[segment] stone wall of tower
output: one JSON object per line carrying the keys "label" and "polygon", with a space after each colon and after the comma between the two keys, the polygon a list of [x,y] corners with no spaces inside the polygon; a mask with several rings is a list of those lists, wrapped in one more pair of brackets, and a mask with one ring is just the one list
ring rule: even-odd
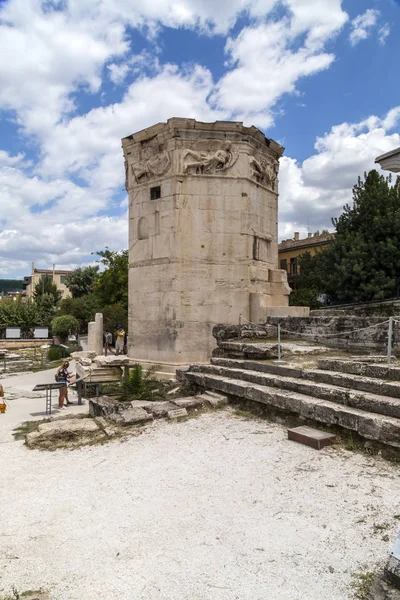
{"label": "stone wall of tower", "polygon": [[238,323],[239,313],[247,320],[259,319],[267,306],[287,306],[289,290],[285,272],[277,269],[277,248],[278,160],[284,150],[279,144],[266,138],[258,129],[233,122],[199,123],[194,120],[174,118],[123,139],[126,173],[126,185],[129,195],[129,355],[136,360],[180,364],[208,359],[214,346],[211,330],[216,323]]}

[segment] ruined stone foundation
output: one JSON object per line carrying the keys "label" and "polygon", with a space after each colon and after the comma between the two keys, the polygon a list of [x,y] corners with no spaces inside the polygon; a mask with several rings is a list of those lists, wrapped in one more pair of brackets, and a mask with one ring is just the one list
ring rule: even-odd
{"label": "ruined stone foundation", "polygon": [[284,150],[279,144],[265,137],[258,129],[234,122],[201,123],[191,119],[174,118],[122,139],[126,171],[126,185],[129,196],[129,356],[134,360],[175,365],[208,360],[213,347],[212,328],[217,323],[238,323],[240,313],[244,322],[265,319],[270,307],[287,307],[289,289],[285,270],[277,270],[278,161]]}

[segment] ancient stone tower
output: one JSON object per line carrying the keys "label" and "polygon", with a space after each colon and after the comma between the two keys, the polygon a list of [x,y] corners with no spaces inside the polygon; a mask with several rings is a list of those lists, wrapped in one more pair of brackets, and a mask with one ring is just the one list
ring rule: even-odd
{"label": "ancient stone tower", "polygon": [[278,161],[283,151],[282,146],[265,136],[255,127],[245,127],[239,122],[202,123],[192,119],[172,118],[166,123],[161,123],[122,139],[126,171],[126,186],[129,196],[129,356],[139,361],[171,365],[208,360],[215,345],[211,332],[216,323],[238,323],[240,313],[246,319],[257,322],[267,315],[267,307],[287,306],[289,290],[285,271],[277,270]]}

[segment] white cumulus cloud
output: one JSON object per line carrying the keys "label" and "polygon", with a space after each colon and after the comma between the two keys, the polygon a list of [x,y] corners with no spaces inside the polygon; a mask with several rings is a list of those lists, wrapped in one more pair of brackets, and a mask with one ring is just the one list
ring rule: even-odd
{"label": "white cumulus cloud", "polygon": [[310,49],[305,45],[295,49],[290,48],[293,41],[292,30],[285,19],[279,22],[264,24],[243,29],[236,39],[229,39],[226,48],[233,68],[225,74],[217,84],[213,99],[217,107],[226,109],[236,118],[263,127],[269,127],[275,120],[271,110],[284,93],[294,93],[296,84],[302,77],[309,76],[329,67],[334,59],[334,55]]}
{"label": "white cumulus cloud", "polygon": [[119,64],[111,63],[110,65],[106,65],[109,71],[109,76],[111,80],[114,84],[119,85],[123,82],[126,76],[129,71],[129,64]]}
{"label": "white cumulus cloud", "polygon": [[375,9],[367,9],[364,13],[359,15],[351,21],[352,28],[349,37],[350,42],[352,46],[354,46],[363,40],[367,39],[376,25],[380,12]]}
{"label": "white cumulus cloud", "polygon": [[[9,267],[29,269],[30,260],[43,264],[79,264],[93,250],[108,247],[118,249],[127,246],[127,215],[121,137],[176,115],[207,121],[236,119],[261,126],[272,125],[283,94],[297,93],[300,80],[328,68],[336,58],[328,44],[349,19],[340,0],[153,0],[9,0],[2,8],[0,24],[0,110],[6,111],[18,125],[25,144],[37,151],[37,163],[27,161],[22,153],[10,154],[0,149],[0,272]],[[208,36],[226,36],[226,72],[217,81],[204,65],[192,63],[183,67],[163,63],[157,36],[163,27],[186,28]],[[289,158],[282,168],[282,186],[286,185],[288,201],[303,188],[309,193],[310,183],[305,182],[301,166]],[[118,100],[107,104],[106,86],[110,81],[118,87]],[[144,37],[150,42],[149,49],[135,54],[133,50]],[[79,113],[81,96],[95,107]],[[290,168],[298,187],[283,175]],[[247,25],[233,29],[244,15]],[[389,114],[386,119],[394,121],[398,113]]]}
{"label": "white cumulus cloud", "polygon": [[280,187],[280,216],[279,225],[281,238],[292,237],[295,230],[306,234],[308,223],[311,231],[320,230],[331,225],[331,218],[339,216],[344,205],[352,202],[352,188],[357,182],[357,178],[372,169],[381,170],[374,162],[377,156],[400,146],[400,134],[392,132],[400,118],[400,107],[396,107],[382,118],[374,116],[355,124],[345,123],[335,126],[324,136],[317,138],[315,145],[316,153],[299,164],[294,158],[286,157],[281,158]]}

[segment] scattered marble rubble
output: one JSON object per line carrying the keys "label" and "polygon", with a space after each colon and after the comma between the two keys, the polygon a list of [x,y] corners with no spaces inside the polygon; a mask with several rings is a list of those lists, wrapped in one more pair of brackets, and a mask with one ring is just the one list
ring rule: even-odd
{"label": "scattered marble rubble", "polygon": [[156,401],[136,400],[126,403],[121,402],[112,397],[104,396],[89,399],[89,414],[93,417],[103,417],[118,422],[120,418],[127,420],[137,419],[137,422],[146,421],[155,418],[163,418],[168,417],[170,412],[179,409],[191,410],[203,408],[219,408],[226,405],[228,402],[227,396],[213,392],[208,391],[196,396],[192,396],[171,400]]}
{"label": "scattered marble rubble", "polygon": [[227,396],[213,392],[206,392],[196,396],[191,396],[174,400],[156,401],[148,401],[136,400],[129,402],[121,402],[112,397],[102,396],[89,400],[89,413],[92,418],[84,418],[56,419],[38,426],[38,430],[27,434],[25,438],[26,445],[31,448],[52,449],[61,445],[76,446],[103,440],[124,433],[130,428],[140,426],[159,418],[165,418],[175,421],[186,417],[192,412],[202,409],[216,409],[224,407],[228,402]]}
{"label": "scattered marble rubble", "polygon": [[71,354],[71,358],[75,360],[77,377],[85,378],[92,383],[108,381],[117,381],[121,380],[123,373],[123,367],[129,364],[129,358],[125,355],[109,355],[111,356],[98,355],[93,351],[79,351]]}

